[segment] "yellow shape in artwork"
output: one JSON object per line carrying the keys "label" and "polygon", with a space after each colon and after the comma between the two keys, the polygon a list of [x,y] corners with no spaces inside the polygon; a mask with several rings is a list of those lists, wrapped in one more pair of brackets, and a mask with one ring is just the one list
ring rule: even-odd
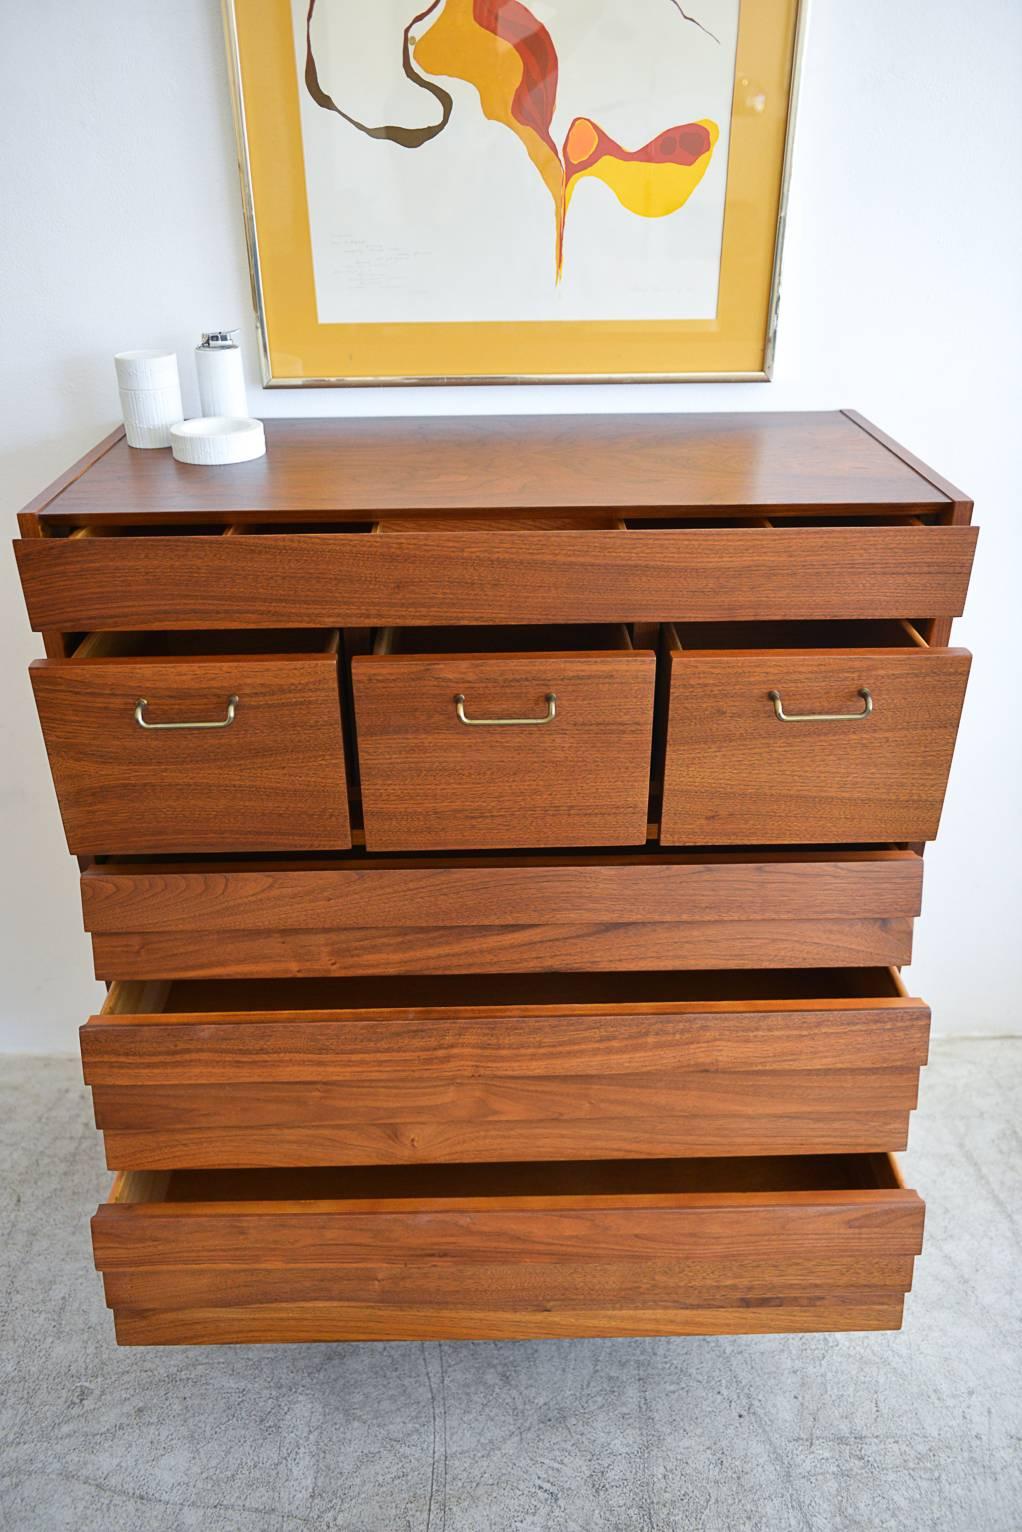
{"label": "yellow shape in artwork", "polygon": [[575,119],[565,140],[566,173],[566,208],[580,179],[594,176],[609,187],[624,207],[636,215],[652,218],[666,217],[681,208],[698,186],[708,168],[719,133],[717,124],[707,119],[668,130],[638,151],[626,151],[587,118]]}
{"label": "yellow shape in artwork", "polygon": [[438,19],[416,42],[414,56],[416,64],[431,75],[461,79],[476,87],[485,117],[511,129],[521,141],[550,192],[559,213],[563,196],[564,172],[550,130],[557,89],[557,55],[546,28],[517,0],[448,0]]}

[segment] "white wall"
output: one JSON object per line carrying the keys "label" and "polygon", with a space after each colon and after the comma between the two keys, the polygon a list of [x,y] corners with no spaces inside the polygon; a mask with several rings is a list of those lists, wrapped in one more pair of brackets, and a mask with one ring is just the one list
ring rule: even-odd
{"label": "white wall", "polygon": [[[1022,130],[1022,9],[1017,0],[841,0],[815,0],[804,72],[775,381],[770,385],[263,393],[258,390],[223,49],[217,0],[37,0],[4,7],[0,84],[5,144],[0,160],[0,377],[3,523],[13,536],[15,509],[117,422],[111,353],[124,347],[173,345],[186,354],[202,328],[241,322],[250,346],[253,414],[740,410],[856,406],[974,496],[983,530],[968,612],[957,633],[977,654],[940,841],[927,855],[925,904],[910,984],[933,1002],[938,1030],[995,1034],[1018,1030],[1019,959],[1019,635],[1008,626],[1017,610],[1020,567],[1018,436]],[[39,649],[27,626],[11,556],[0,556],[0,712],[5,762],[0,809],[5,874],[0,929],[0,1047],[46,1051],[73,1048],[75,1029],[98,998],[81,925],[75,866],[65,851],[24,669]]]}

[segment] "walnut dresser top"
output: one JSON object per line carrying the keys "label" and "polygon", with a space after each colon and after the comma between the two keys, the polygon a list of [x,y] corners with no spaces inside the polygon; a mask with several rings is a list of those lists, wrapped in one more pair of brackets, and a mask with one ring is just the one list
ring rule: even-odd
{"label": "walnut dresser top", "polygon": [[853,411],[668,415],[460,417],[429,419],[267,420],[267,456],[220,473],[180,464],[165,452],[131,450],[118,429],[27,509],[69,526],[122,515],[254,517],[258,516],[354,518],[385,513],[517,512],[633,509],[647,516],[696,515],[705,510],[769,510],[775,515],[871,508],[941,512],[964,497]]}
{"label": "walnut dresser top", "polygon": [[922,1239],[923,1203],[898,1172],[929,1038],[929,1009],[902,978],[922,900],[924,848],[938,831],[971,658],[949,642],[967,593],[976,539],[970,499],[854,412],[267,421],[265,459],[202,469],[109,436],[23,510],[15,548],[29,619],[43,646],[29,673],[105,1005],[81,1027],[82,1060],[115,1183],[92,1221],[94,1254],[121,1344],[785,1332],[898,1328]]}

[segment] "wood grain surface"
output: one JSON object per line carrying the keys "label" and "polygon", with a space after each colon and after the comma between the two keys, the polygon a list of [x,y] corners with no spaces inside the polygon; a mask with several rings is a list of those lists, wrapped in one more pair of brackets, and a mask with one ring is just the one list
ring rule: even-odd
{"label": "wood grain surface", "polygon": [[[928,481],[936,490],[948,497],[949,509],[940,513],[941,523],[957,526],[971,525],[974,506],[972,499],[960,489],[927,465],[856,411],[848,409],[841,412]],[[950,616],[935,617],[924,625],[926,639],[931,646],[946,646],[950,643],[952,624]]]}
{"label": "wood grain surface", "polygon": [[99,978],[327,977],[331,975],[501,973],[560,971],[818,966],[908,963],[912,948],[912,919],[894,919],[703,921],[658,922],[646,924],[603,922],[576,925],[336,928],[220,932],[214,927],[192,931],[116,932],[93,936],[94,968]]}
{"label": "wood grain surface", "polygon": [[[775,1299],[831,1289],[904,1292],[912,1285],[912,1255],[759,1260],[701,1258],[697,1255],[687,1259],[651,1259],[643,1263],[591,1262],[583,1264],[521,1263],[512,1269],[481,1263],[475,1273],[492,1311],[606,1303],[626,1280],[633,1304],[670,1304],[676,1301],[739,1304],[754,1280]],[[108,1306],[129,1309],[172,1307],[179,1309],[232,1308],[262,1303],[364,1303],[368,1291],[383,1310],[411,1305],[425,1309],[445,1309],[464,1300],[464,1273],[447,1262],[422,1262],[405,1266],[372,1264],[274,1268],[204,1267],[135,1270],[119,1267],[105,1271],[103,1281]]]}
{"label": "wood grain surface", "polygon": [[647,1002],[629,1005],[415,1007],[269,1014],[256,1009],[92,1017],[80,1033],[85,1077],[89,1085],[154,1086],[232,1082],[274,1083],[314,1079],[322,1085],[407,1081],[429,1059],[428,1079],[443,1099],[451,1081],[540,1080],[550,1077],[649,1075],[658,1071],[746,1071],[854,1068],[917,1068],[925,1061],[930,1012],[919,1000],[879,996],[875,999],[685,1003]]}
{"label": "wood grain surface", "polygon": [[383,1307],[375,1287],[371,1302],[360,1305],[283,1303],[221,1309],[114,1311],[115,1331],[119,1345],[187,1345],[438,1340],[518,1340],[552,1338],[696,1336],[885,1331],[901,1329],[905,1296],[899,1291],[814,1294],[783,1298],[743,1294],[735,1307],[720,1303],[687,1305],[673,1294],[660,1307],[636,1308],[619,1287],[608,1294],[603,1307],[561,1308],[542,1303],[533,1307],[490,1309],[477,1304],[436,1311],[425,1306]]}
{"label": "wood grain surface", "polygon": [[94,1252],[99,1270],[207,1266],[327,1266],[451,1259],[478,1266],[550,1261],[580,1263],[685,1258],[742,1259],[898,1257],[920,1252],[924,1206],[916,1193],[890,1188],[820,1191],[633,1193],[538,1197],[377,1199],[356,1202],[318,1199],[102,1204],[93,1221]]}
{"label": "wood grain surface", "polygon": [[[538,1196],[516,1192],[516,1182],[535,1186],[538,1167],[510,1168],[504,1196],[373,1197],[380,1173],[370,1172],[359,1201],[188,1201],[212,1181],[208,1173],[175,1193],[173,1175],[164,1201],[106,1203],[93,1220],[94,1249],[123,1344],[419,1337],[738,1333],[897,1326],[921,1238],[923,1207],[917,1196],[886,1181],[871,1185],[855,1159],[832,1161],[834,1190],[827,1190],[826,1162],[801,1161],[760,1161],[752,1178],[741,1160],[730,1179],[712,1159],[681,1173],[665,1161],[650,1192],[650,1166],[638,1166],[634,1191],[618,1167],[582,1167],[578,1190]],[[293,1190],[357,1178],[359,1173],[305,1172]],[[237,1189],[284,1186],[280,1174],[240,1173]],[[745,1183],[775,1183],[769,1191],[727,1189]],[[721,1190],[675,1191],[703,1179]],[[211,1188],[231,1197],[229,1172]],[[497,1166],[479,1175],[500,1185]],[[550,1174],[564,1188],[566,1166]],[[600,1193],[601,1178],[621,1191]],[[451,1171],[470,1188],[468,1170]]]}
{"label": "wood grain surface", "polygon": [[435,858],[417,861],[337,859],[323,863],[224,863],[219,866],[109,863],[87,867],[80,882],[85,929],[95,934],[216,928],[220,931],[384,926],[395,923],[443,928],[463,926],[564,925],[604,921],[619,924],[758,919],[832,919],[909,917],[919,915],[924,859],[911,851],[883,850],[865,852],[679,853],[652,850],[634,855],[610,852],[604,857]]}
{"label": "wood grain surface", "polygon": [[841,1254],[901,1255],[919,1252],[922,1220],[921,1202],[912,1192],[842,1192],[828,1196],[795,1194],[760,1205],[751,1193],[746,1206],[736,1200],[679,1206],[593,1207],[586,1205],[508,1210],[424,1205],[418,1210],[347,1210],[341,1205],[318,1211],[313,1201],[280,1208],[270,1201],[249,1206],[170,1204],[164,1217],[159,1203],[145,1208],[103,1205],[93,1220],[94,1251],[98,1269],[182,1266],[321,1265],[456,1260],[472,1266],[529,1261],[637,1261],[703,1253],[719,1258],[777,1258],[783,1253],[832,1259]]}
{"label": "wood grain surface", "polygon": [[[966,650],[671,651],[671,689],[660,840],[667,844],[889,840],[915,842],[936,837],[971,661]],[[859,687],[869,688],[874,710],[868,718],[835,722],[779,723],[767,693],[776,688],[788,713],[855,713],[862,710]]]}
{"label": "wood grain surface", "polygon": [[[351,846],[335,654],[298,655],[47,661],[32,662],[30,674],[69,848],[74,853],[210,852]],[[133,715],[138,698],[148,699],[147,718],[153,722],[224,718],[231,694],[239,697],[234,724],[222,730],[152,732],[139,727]]]}
{"label": "wood grain surface", "polygon": [[[547,846],[645,844],[650,775],[655,656],[649,652],[600,653],[396,655],[357,656],[352,667],[365,837],[368,851]],[[475,718],[533,718],[547,715],[549,693],[557,697],[554,721],[537,726],[471,727],[458,721],[454,697],[464,695],[466,715]]]}
{"label": "wood grain surface", "polygon": [[[844,1110],[835,1105],[816,1113],[790,1104],[784,1121],[773,1121],[750,1110],[723,1116],[710,1105],[699,1115],[663,1118],[601,1118],[586,1122],[537,1119],[524,1123],[443,1123],[432,1118],[377,1124],[321,1125],[312,1122],[271,1127],[142,1130],[109,1128],[103,1132],[107,1164],[112,1169],[196,1168],[350,1164],[356,1165],[490,1162],[521,1159],[526,1153],[541,1161],[589,1160],[608,1155],[641,1159],[662,1157],[760,1153],[855,1152],[906,1148],[910,1106],[882,1109],[870,1102],[868,1111]],[[656,1111],[661,1103],[653,1095],[643,1105],[643,1113]]]}
{"label": "wood grain surface", "polygon": [[229,518],[255,513],[302,517],[412,511],[520,511],[641,507],[645,512],[758,507],[940,509],[947,499],[926,477],[840,411],[574,416],[521,416],[466,418],[268,420],[266,457],[222,472],[176,463],[169,454],[132,451],[121,441],[49,506],[50,513],[64,518],[217,513]]}
{"label": "wood grain surface", "polygon": [[[253,1011],[132,1014],[130,987],[114,986],[107,1014],[92,1018],[80,1033],[83,1063],[111,1166],[121,1169],[593,1159],[869,1151],[903,1146],[927,1044],[929,1013],[918,1001],[879,994],[876,999],[690,1004],[463,1006],[426,1010],[407,1008],[313,1013],[296,1008],[289,1014]],[[464,991],[486,993],[483,980]]]}
{"label": "wood grain surface", "polygon": [[[88,472],[94,468],[104,456],[120,443],[126,444],[125,426],[120,425],[86,452],[22,507],[19,513],[19,526],[24,536],[38,535],[42,530],[39,514],[55,503],[59,497]],[[119,477],[119,471],[115,470],[115,477]]]}
{"label": "wood grain surface", "polygon": [[34,629],[152,629],[520,623],[897,618],[907,615],[956,616],[963,610],[977,533],[971,526],[878,525],[498,532],[438,531],[432,534],[303,533],[228,537],[203,535],[24,538],[14,544],[30,621]]}
{"label": "wood grain surface", "polygon": [[929,466],[855,409],[842,409],[842,414],[930,484],[938,493],[946,497],[949,504],[941,514],[957,524],[969,524],[974,506],[972,499],[945,477]]}

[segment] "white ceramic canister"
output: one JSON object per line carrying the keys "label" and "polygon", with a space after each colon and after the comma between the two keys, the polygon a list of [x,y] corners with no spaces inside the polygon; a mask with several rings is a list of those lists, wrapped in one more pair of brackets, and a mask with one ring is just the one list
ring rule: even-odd
{"label": "white ceramic canister", "polygon": [[236,331],[221,330],[203,333],[202,340],[195,352],[201,415],[205,417],[248,418],[248,404],[241,350],[234,339]]}
{"label": "white ceramic canister", "polygon": [[170,445],[170,427],[183,419],[183,412],[176,354],[153,350],[132,350],[116,354],[114,359],[126,436],[129,446],[137,448],[164,448]]}

